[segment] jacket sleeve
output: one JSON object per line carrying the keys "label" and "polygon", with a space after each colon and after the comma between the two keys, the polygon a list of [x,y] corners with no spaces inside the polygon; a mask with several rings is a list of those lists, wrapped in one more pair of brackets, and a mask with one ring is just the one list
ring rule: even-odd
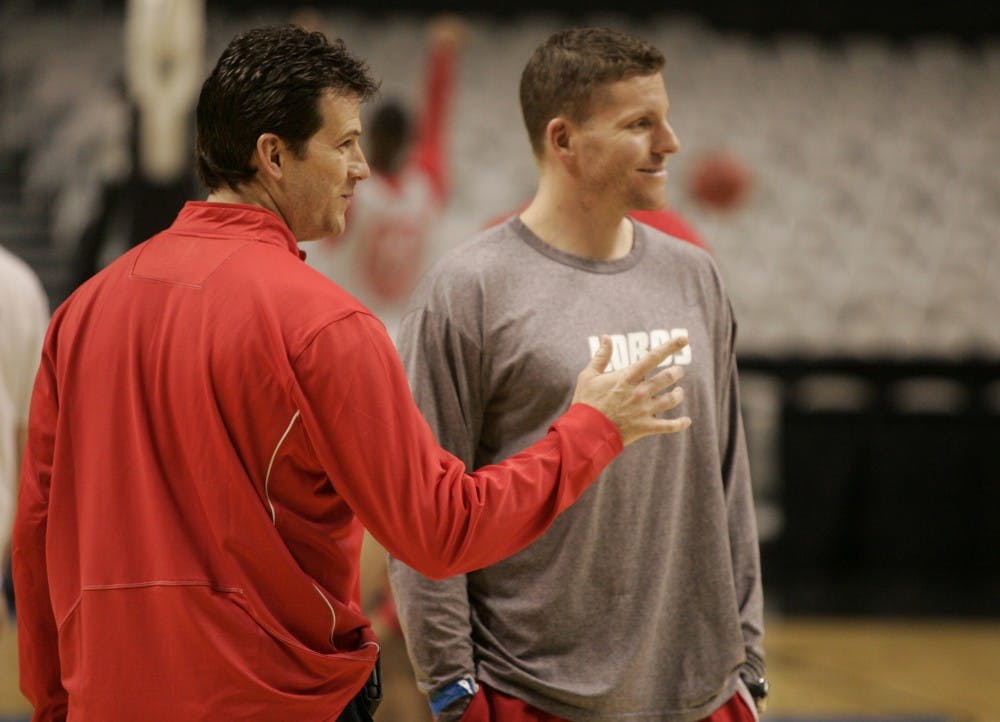
{"label": "jacket sleeve", "polygon": [[[763,598],[758,538],[748,457],[739,399],[737,364],[733,349],[736,331],[735,322],[730,321],[729,344],[722,351],[720,394],[719,433],[723,480],[726,492],[728,523],[734,580],[745,648],[744,676],[764,677],[766,672],[763,648]],[[730,307],[728,318],[732,319]]]}
{"label": "jacket sleeve", "polygon": [[432,432],[413,401],[401,363],[383,326],[369,314],[356,312],[323,327],[294,361],[295,376],[294,393],[306,430],[333,485],[369,531],[394,556],[428,576],[439,579],[492,564],[516,552],[541,535],[561,512],[571,505],[623,447],[619,431],[602,413],[579,403],[555,421],[545,437],[504,462],[469,473],[459,459],[439,447]]}
{"label": "jacket sleeve", "polygon": [[56,623],[50,600],[46,551],[49,494],[58,403],[52,357],[47,353],[43,355],[31,401],[28,440],[22,468],[18,505],[12,545],[12,564],[17,606],[18,637],[21,690],[34,707],[34,722],[65,720],[67,712],[67,691],[62,687]]}
{"label": "jacket sleeve", "polygon": [[[474,338],[458,329],[455,321],[444,314],[433,313],[424,305],[408,315],[401,326],[398,344],[416,402],[442,445],[457,456],[469,467],[473,466],[482,424],[485,392],[482,376],[483,361],[480,346]],[[418,685],[429,696],[460,677],[476,677],[474,659],[467,579],[463,574],[441,581],[430,580],[397,559],[390,558],[390,582]]]}

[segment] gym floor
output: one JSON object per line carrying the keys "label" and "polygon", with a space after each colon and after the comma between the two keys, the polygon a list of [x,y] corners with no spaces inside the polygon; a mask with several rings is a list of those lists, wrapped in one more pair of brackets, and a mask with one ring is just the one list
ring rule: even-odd
{"label": "gym floor", "polygon": [[[772,686],[771,702],[765,718],[778,722],[832,720],[856,721],[893,718],[897,722],[913,720],[959,722],[1000,722],[1000,621],[979,621],[770,618],[767,622],[766,648]],[[428,718],[419,693],[406,687],[407,673],[402,643],[385,640],[385,674],[390,698],[376,716],[377,722],[425,722]],[[6,620],[0,628],[0,722],[27,719],[30,708],[17,689],[16,632]]]}

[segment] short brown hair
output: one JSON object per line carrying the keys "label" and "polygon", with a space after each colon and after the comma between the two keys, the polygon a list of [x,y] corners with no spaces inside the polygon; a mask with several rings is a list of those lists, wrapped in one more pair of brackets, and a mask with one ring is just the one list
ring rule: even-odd
{"label": "short brown hair", "polygon": [[539,157],[543,154],[545,131],[550,119],[563,115],[576,122],[586,121],[594,93],[603,85],[637,76],[651,75],[662,70],[665,64],[664,56],[658,49],[640,38],[608,28],[584,27],[564,30],[551,35],[532,55],[522,73],[520,84],[520,99],[523,117],[534,153]]}

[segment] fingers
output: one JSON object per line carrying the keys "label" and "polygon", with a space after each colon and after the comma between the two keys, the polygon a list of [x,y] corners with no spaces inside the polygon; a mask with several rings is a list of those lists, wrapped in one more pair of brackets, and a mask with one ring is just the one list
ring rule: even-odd
{"label": "fingers", "polygon": [[585,369],[598,375],[604,372],[612,356],[612,344],[609,336],[603,335],[600,340],[600,345]]}
{"label": "fingers", "polygon": [[662,370],[654,376],[637,387],[637,391],[656,395],[675,384],[683,378],[685,374],[684,368],[676,365]]}
{"label": "fingers", "polygon": [[667,393],[661,395],[653,399],[653,414],[659,414],[677,407],[684,401],[684,392],[682,388],[678,387]]}
{"label": "fingers", "polygon": [[668,434],[677,433],[690,427],[692,423],[690,417],[677,417],[679,418],[665,419],[655,418],[649,420],[646,426],[646,435],[657,434]]}
{"label": "fingers", "polygon": [[[688,339],[682,335],[668,341],[652,349],[646,354],[625,370],[627,374],[626,379],[631,383],[636,384],[640,382],[654,369],[662,363],[668,357],[678,352],[688,344]],[[608,351],[610,359],[610,340],[608,340]],[[602,344],[606,337],[602,337]]]}
{"label": "fingers", "polygon": [[684,401],[685,393],[679,386],[671,389],[684,375],[684,369],[677,365],[668,368],[656,370],[669,357],[684,348],[689,343],[685,337],[675,338],[655,348],[630,366],[611,373],[604,373],[614,354],[610,336],[601,336],[600,342],[589,363],[580,373],[572,403],[585,403],[604,413],[621,431],[623,442],[627,445],[648,435],[677,433],[691,427],[691,419],[685,416],[677,418],[660,418],[661,414],[677,408]]}
{"label": "fingers", "polygon": [[430,22],[429,33],[432,44],[439,47],[462,48],[469,34],[468,24],[461,17],[454,15],[441,15]]}
{"label": "fingers", "polygon": [[628,435],[623,434],[626,446],[648,436],[657,435],[673,434],[681,432],[691,427],[692,421],[690,417],[684,416],[683,417],[671,418],[648,417],[639,422],[635,423],[630,427]]}

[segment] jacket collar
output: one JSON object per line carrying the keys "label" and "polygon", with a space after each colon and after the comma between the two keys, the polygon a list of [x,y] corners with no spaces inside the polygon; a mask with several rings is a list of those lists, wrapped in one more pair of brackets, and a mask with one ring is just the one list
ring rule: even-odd
{"label": "jacket collar", "polygon": [[280,217],[272,211],[256,205],[198,201],[187,201],[171,227],[174,232],[197,234],[203,235],[207,230],[212,235],[243,238],[286,248],[304,260],[306,254],[300,250],[297,242],[288,227]]}

